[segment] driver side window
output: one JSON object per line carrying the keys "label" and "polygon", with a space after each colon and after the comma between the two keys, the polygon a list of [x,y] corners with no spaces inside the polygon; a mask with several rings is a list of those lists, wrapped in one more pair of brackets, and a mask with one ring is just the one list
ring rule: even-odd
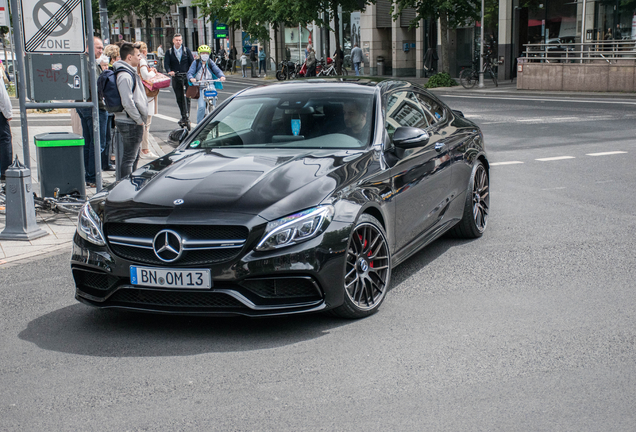
{"label": "driver side window", "polygon": [[409,91],[390,93],[387,100],[386,119],[385,125],[387,132],[392,139],[395,130],[400,127],[415,127],[425,129],[430,125],[427,118],[419,103],[415,94]]}

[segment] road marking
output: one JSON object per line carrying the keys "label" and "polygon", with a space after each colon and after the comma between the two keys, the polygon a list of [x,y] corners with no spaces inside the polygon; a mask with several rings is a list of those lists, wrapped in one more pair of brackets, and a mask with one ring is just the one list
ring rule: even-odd
{"label": "road marking", "polygon": [[[167,120],[173,122],[178,123],[180,120],[176,118],[160,114],[154,114],[154,117],[161,118],[159,119]],[[198,123],[192,122],[191,123],[192,127],[196,126],[197,124]]]}
{"label": "road marking", "polygon": [[547,158],[534,159],[537,161],[554,161],[570,159],[574,159],[576,157],[572,156],[561,156],[557,157],[553,157]]}
{"label": "road marking", "polygon": [[494,97],[482,96],[460,95],[440,94],[441,97],[460,98],[490,99],[520,101],[520,100],[529,101],[558,102],[583,103],[596,104],[600,103],[609,104],[636,105],[636,102],[620,101],[615,101],[604,99],[589,100],[579,99],[555,99],[533,98],[526,98],[521,95],[518,97],[500,97],[498,96]]}
{"label": "road marking", "polygon": [[554,188],[550,188],[540,189],[543,191],[558,190],[562,190],[567,188],[565,187],[552,187]]}
{"label": "road marking", "polygon": [[577,120],[580,118],[578,117],[554,117],[556,118],[552,118],[552,120]]}
{"label": "road marking", "polygon": [[160,92],[171,93],[171,91],[169,90],[160,90]]}
{"label": "road marking", "polygon": [[505,162],[502,162],[490,163],[490,166],[494,166],[509,165],[518,164],[522,164],[525,162],[519,161],[509,161]]}
{"label": "road marking", "polygon": [[628,153],[625,151],[613,151],[609,152],[605,152],[595,153],[585,154],[588,156],[604,156],[609,155],[624,154]]}

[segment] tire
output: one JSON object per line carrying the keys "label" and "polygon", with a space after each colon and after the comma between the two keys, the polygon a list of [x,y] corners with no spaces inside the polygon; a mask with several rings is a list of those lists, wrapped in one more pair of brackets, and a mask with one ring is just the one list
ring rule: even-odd
{"label": "tire", "polygon": [[491,68],[491,73],[493,81],[496,87],[498,87],[498,82],[495,74]]}
{"label": "tire", "polygon": [[456,238],[469,239],[478,238],[482,236],[486,229],[490,207],[489,192],[489,175],[482,162],[478,160],[473,169],[467,190],[467,194],[462,218],[459,223],[448,232],[449,236]]}
{"label": "tire", "polygon": [[386,233],[377,219],[367,214],[362,214],[351,233],[347,248],[347,254],[343,277],[344,303],[331,311],[336,315],[343,318],[355,319],[364,318],[377,312],[385,297],[390,284],[391,268],[391,260]]}
{"label": "tire", "polygon": [[462,86],[467,89],[470,89],[474,87],[477,81],[474,77],[472,69],[465,69],[461,71],[459,79]]}
{"label": "tire", "polygon": [[276,72],[276,76],[277,80],[281,81],[285,80],[286,77],[285,76],[281,70],[279,70]]}

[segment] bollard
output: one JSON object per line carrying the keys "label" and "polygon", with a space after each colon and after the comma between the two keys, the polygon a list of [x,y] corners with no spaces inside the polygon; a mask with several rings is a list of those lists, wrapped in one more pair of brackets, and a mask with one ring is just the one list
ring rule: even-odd
{"label": "bollard", "polygon": [[20,163],[16,154],[14,162],[5,172],[6,182],[6,224],[5,228],[0,235],[0,240],[24,240],[29,241],[49,234],[38,227],[36,222],[34,202],[33,198],[30,171],[26,166]]}

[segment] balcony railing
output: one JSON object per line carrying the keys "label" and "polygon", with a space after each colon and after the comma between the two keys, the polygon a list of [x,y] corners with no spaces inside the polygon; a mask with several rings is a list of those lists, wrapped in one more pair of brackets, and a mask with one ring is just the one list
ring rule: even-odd
{"label": "balcony railing", "polygon": [[519,61],[529,63],[596,63],[619,64],[632,64],[636,59],[636,40],[627,40],[601,41],[581,43],[569,42],[563,42],[559,39],[554,39],[546,43],[528,44],[524,44],[525,49]]}

